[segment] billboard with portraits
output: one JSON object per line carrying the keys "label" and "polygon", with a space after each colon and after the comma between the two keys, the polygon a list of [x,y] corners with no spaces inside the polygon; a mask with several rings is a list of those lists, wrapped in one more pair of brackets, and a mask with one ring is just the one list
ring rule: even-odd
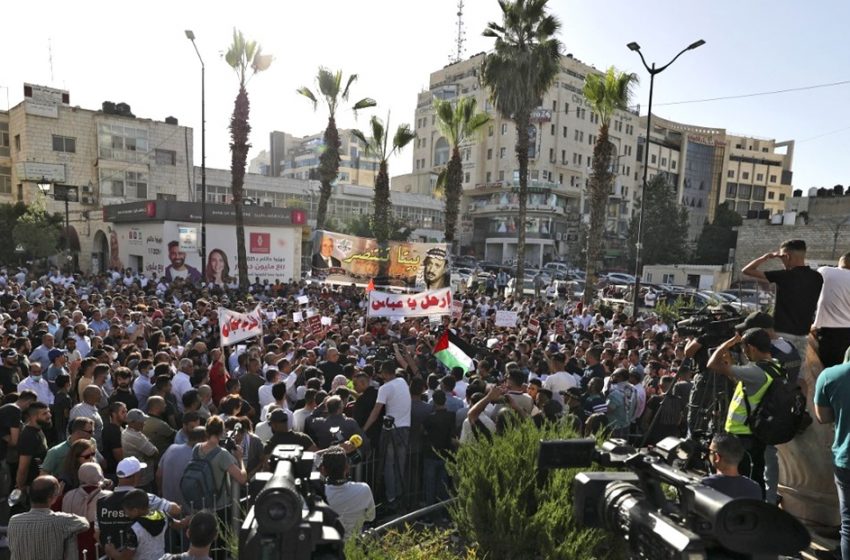
{"label": "billboard with portraits", "polygon": [[315,231],[311,261],[312,277],[333,284],[354,284],[365,287],[371,279],[378,286],[390,286],[418,291],[440,289],[450,286],[449,254],[446,243],[429,243],[398,241],[389,241],[385,247],[380,247],[376,239],[360,237],[325,231]]}

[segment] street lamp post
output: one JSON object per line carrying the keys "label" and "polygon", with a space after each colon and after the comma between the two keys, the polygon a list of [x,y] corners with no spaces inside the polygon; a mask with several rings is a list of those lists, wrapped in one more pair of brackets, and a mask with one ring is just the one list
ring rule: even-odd
{"label": "street lamp post", "polygon": [[637,316],[642,268],[642,227],[644,204],[646,194],[649,157],[649,149],[651,129],[652,107],[654,80],[655,75],[664,71],[686,51],[695,49],[706,43],[701,39],[685,47],[669,62],[663,66],[657,68],[655,63],[648,65],[637,42],[632,42],[627,45],[629,49],[638,53],[645,68],[650,75],[650,85],[646,131],[646,137],[644,149],[644,164],[642,178],[642,186],[638,218],[638,223],[636,247],[635,282],[633,290],[632,315],[633,320]]}
{"label": "street lamp post", "polygon": [[202,115],[201,136],[202,147],[201,176],[201,193],[202,197],[201,204],[201,256],[202,276],[205,277],[206,271],[205,269],[207,260],[206,247],[206,177],[205,154],[205,65],[195,42],[195,36],[192,30],[185,30],[185,35],[192,43],[201,64],[201,111]]}
{"label": "street lamp post", "polygon": [[[64,201],[65,219],[65,229],[63,237],[63,250],[68,261],[69,270],[71,268],[71,264],[69,213],[69,202],[73,201],[78,202],[78,186],[68,185],[55,185],[49,180],[44,177],[36,183],[39,190],[45,197],[51,197],[57,201]],[[53,194],[49,192],[53,186]]]}

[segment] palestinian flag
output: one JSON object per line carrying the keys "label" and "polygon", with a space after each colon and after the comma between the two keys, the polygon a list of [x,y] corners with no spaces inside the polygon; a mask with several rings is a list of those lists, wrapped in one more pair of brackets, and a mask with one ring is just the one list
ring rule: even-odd
{"label": "palestinian flag", "polygon": [[473,358],[463,349],[469,347],[466,343],[447,329],[443,333],[434,348],[434,356],[449,369],[456,367],[462,367],[465,373],[474,370]]}

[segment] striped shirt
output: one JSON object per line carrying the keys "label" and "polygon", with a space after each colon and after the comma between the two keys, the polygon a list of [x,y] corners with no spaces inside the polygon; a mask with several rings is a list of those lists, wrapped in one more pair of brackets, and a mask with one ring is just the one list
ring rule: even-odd
{"label": "striped shirt", "polygon": [[89,523],[85,518],[70,513],[56,512],[42,508],[34,508],[27,512],[16,515],[10,519],[8,527],[8,541],[12,560],[64,560],[78,560],[77,545],[75,535],[89,528]]}

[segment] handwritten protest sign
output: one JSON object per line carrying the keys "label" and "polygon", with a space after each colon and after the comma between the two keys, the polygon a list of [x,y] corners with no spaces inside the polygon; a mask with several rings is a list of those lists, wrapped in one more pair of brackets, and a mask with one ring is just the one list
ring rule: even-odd
{"label": "handwritten protest sign", "polygon": [[534,318],[530,318],[528,322],[528,331],[535,334],[539,332],[539,320]]}
{"label": "handwritten protest sign", "polygon": [[260,306],[258,305],[254,310],[249,313],[240,313],[221,307],[218,309],[219,317],[219,327],[222,346],[228,346],[247,339],[258,336],[262,336],[263,332],[263,323],[262,323]]}
{"label": "handwritten protest sign", "polygon": [[315,335],[320,333],[323,329],[321,322],[321,316],[317,315],[313,315],[307,319],[307,323],[309,327],[311,332]]}
{"label": "handwritten protest sign", "polygon": [[463,302],[455,299],[452,303],[452,308],[451,319],[458,319],[462,317],[463,306]]}
{"label": "handwritten protest sign", "polygon": [[517,312],[513,311],[501,310],[496,310],[495,325],[497,327],[505,327],[512,328],[516,327],[517,321]]}
{"label": "handwritten protest sign", "polygon": [[449,315],[452,310],[452,296],[450,287],[444,289],[421,292],[416,294],[396,294],[377,291],[369,292],[368,317],[387,317],[394,318],[417,317]]}

